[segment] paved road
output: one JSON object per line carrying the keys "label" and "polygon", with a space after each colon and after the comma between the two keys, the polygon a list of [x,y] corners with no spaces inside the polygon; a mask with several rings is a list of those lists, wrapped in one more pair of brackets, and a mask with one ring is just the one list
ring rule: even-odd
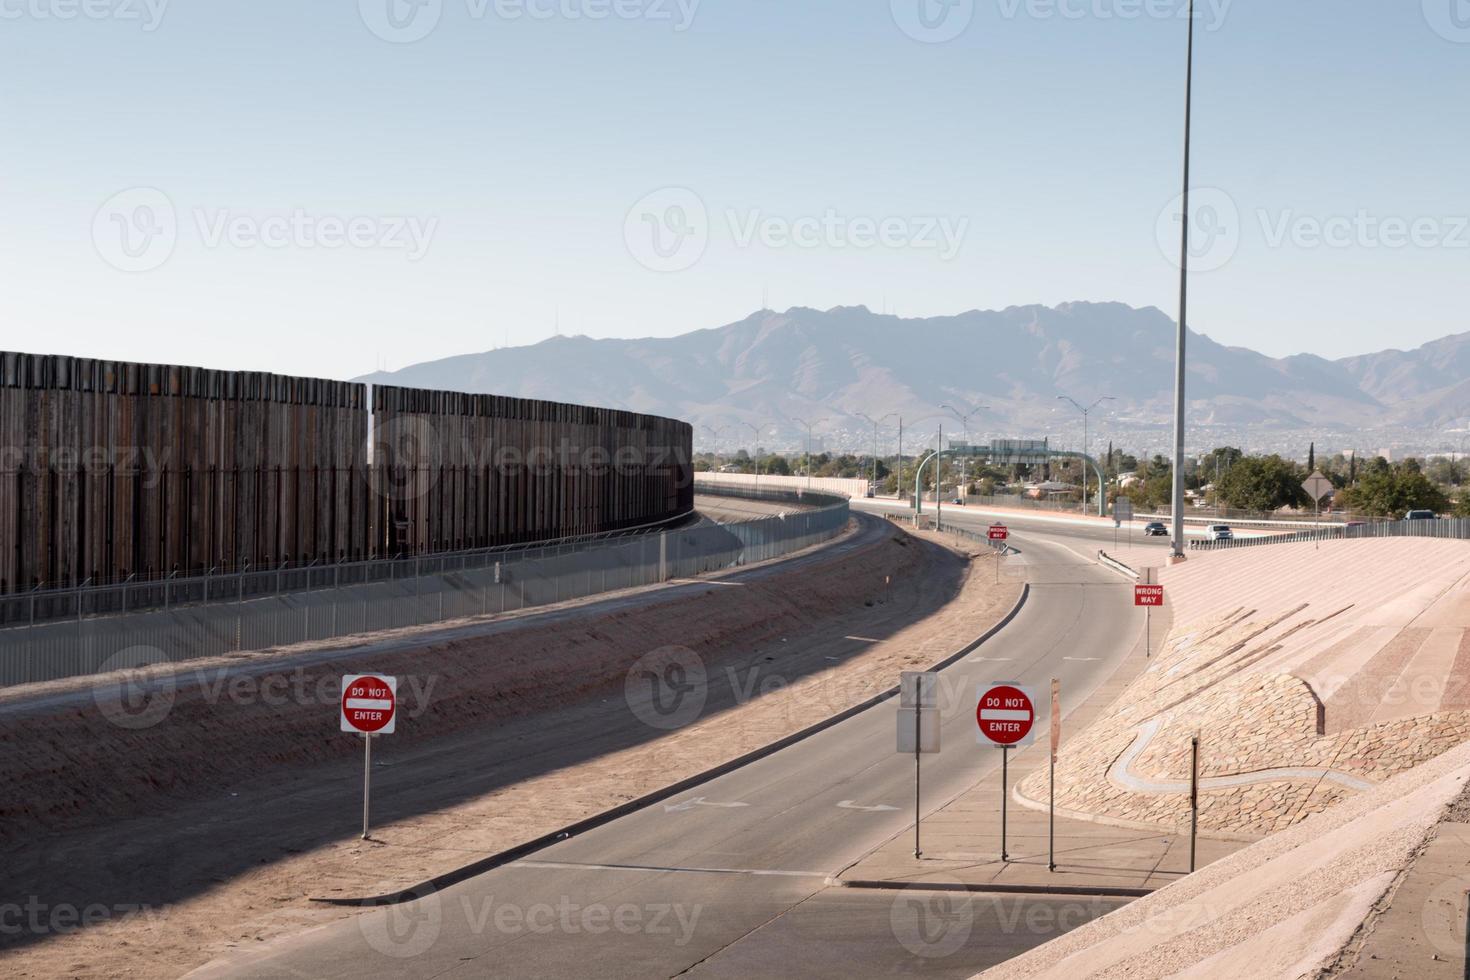
{"label": "paved road", "polygon": [[[915,975],[964,977],[1029,948],[1118,903],[1029,897],[1003,900],[926,891],[868,892],[829,887],[827,878],[912,823],[913,760],[894,754],[895,704],[888,702],[800,743],[670,801],[643,810],[514,864],[404,906],[374,911],[204,969],[211,975],[262,977],[632,977],[789,975],[842,977]],[[1025,570],[1033,585],[1031,600],[1012,624],[970,656],[944,672],[941,696],[943,752],[925,759],[925,809],[935,808],[999,767],[999,753],[976,745],[973,716],[976,685],[999,680],[1027,681],[1041,690],[1054,675],[1079,699],[1104,680],[1141,631],[1123,579],[1080,558],[1091,542],[1067,529],[1017,530],[1009,575]],[[973,638],[956,636],[956,649]]]}

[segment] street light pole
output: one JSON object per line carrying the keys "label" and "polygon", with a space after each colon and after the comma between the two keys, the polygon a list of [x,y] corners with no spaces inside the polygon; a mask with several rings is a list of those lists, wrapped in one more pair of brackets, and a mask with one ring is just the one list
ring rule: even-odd
{"label": "street light pole", "polygon": [[811,489],[811,456],[812,432],[814,424],[820,424],[826,420],[826,418],[813,420],[809,420],[794,416],[791,417],[796,421],[802,423],[806,426],[807,430],[806,465],[807,489]]}
{"label": "street light pole", "polygon": [[[1082,509],[1085,516],[1087,505],[1086,497],[1087,489],[1087,474],[1086,465],[1090,456],[1088,434],[1088,425],[1090,412],[1100,406],[1103,402],[1117,400],[1111,396],[1103,396],[1089,406],[1085,407],[1068,396],[1062,395],[1057,399],[1068,401],[1082,413],[1084,421],[1084,439],[1082,447],[1082,456],[1081,467],[1083,484],[1082,489]],[[1103,487],[1099,486],[1099,494],[1103,493]]]}
{"label": "street light pole", "polygon": [[703,427],[712,434],[714,438],[714,451],[716,471],[718,471],[720,464],[720,458],[719,449],[721,433],[724,431],[725,427],[718,427],[706,425]]}
{"label": "street light pole", "polygon": [[1183,559],[1185,551],[1184,526],[1184,469],[1187,321],[1189,238],[1191,213],[1189,208],[1191,148],[1194,29],[1194,0],[1189,0],[1186,71],[1183,182],[1180,267],[1180,307],[1177,326],[1175,379],[1174,455],[1172,488],[1173,558]]}
{"label": "street light pole", "polygon": [[741,424],[751,429],[753,434],[752,457],[754,462],[755,472],[755,481],[756,489],[759,488],[760,465],[759,452],[760,431],[756,425],[746,422],[742,422]]}
{"label": "street light pole", "polygon": [[890,413],[879,420],[875,420],[863,413],[859,412],[855,414],[873,424],[873,451],[871,471],[872,475],[871,483],[873,495],[876,496],[877,484],[878,438],[878,432],[881,422],[896,417],[896,413]]}
{"label": "street light pole", "polygon": [[[940,406],[955,415],[962,423],[963,440],[966,446],[966,456],[962,457],[962,483],[967,482],[967,460],[969,451],[968,434],[968,420],[979,412],[988,410],[988,406],[976,406],[967,414],[963,414],[953,407],[946,404]],[[964,495],[968,498],[968,492]]]}

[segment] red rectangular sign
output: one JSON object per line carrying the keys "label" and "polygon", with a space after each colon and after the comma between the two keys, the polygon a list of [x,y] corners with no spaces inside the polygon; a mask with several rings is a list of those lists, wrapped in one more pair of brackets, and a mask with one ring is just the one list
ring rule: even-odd
{"label": "red rectangular sign", "polygon": [[1164,587],[1160,585],[1149,585],[1137,584],[1134,591],[1135,607],[1161,607],[1164,603]]}
{"label": "red rectangular sign", "polygon": [[1003,541],[1008,539],[1008,528],[1003,525],[993,525],[989,528],[988,535],[989,539],[993,541]]}

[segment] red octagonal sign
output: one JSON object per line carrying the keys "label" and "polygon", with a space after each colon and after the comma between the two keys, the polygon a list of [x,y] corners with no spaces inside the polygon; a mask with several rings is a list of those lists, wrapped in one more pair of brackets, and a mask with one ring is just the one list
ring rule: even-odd
{"label": "red octagonal sign", "polygon": [[1014,746],[1029,741],[1035,721],[1034,701],[1030,693],[1018,685],[1008,684],[998,684],[980,690],[977,707],[977,722],[981,736],[998,746]]}
{"label": "red octagonal sign", "polygon": [[396,709],[396,678],[384,675],[344,675],[342,686],[341,711],[341,727],[343,731],[368,733],[387,734],[394,732]]}

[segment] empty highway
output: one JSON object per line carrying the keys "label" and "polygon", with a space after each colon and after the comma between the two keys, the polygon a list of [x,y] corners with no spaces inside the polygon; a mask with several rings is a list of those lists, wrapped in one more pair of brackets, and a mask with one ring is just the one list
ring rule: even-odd
{"label": "empty highway", "polygon": [[[412,903],[380,909],[210,964],[195,975],[239,977],[631,977],[791,975],[965,977],[1056,935],[1018,927],[1003,904],[978,903],[963,937],[952,928],[954,896],[931,892],[861,891],[832,886],[830,879],[875,846],[912,826],[913,761],[895,753],[895,698],[790,747],[669,800]],[[999,752],[975,743],[974,700],[978,683],[1024,681],[1043,691],[1052,676],[1061,678],[1072,704],[1101,684],[1138,640],[1141,629],[1125,580],[1082,557],[1098,547],[1094,531],[1016,523],[1006,573],[1032,582],[1029,600],[1012,623],[941,676],[942,753],[924,758],[924,809],[936,808],[999,767]],[[1046,904],[1064,900],[1033,896],[1016,901]],[[974,638],[955,636],[956,651]]]}

